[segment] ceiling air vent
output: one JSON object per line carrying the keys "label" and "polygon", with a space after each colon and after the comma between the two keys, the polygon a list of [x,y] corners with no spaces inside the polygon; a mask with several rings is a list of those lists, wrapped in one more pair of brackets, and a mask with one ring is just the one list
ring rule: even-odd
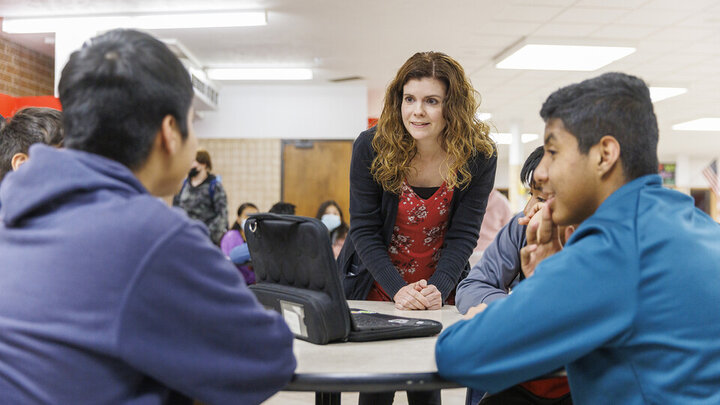
{"label": "ceiling air vent", "polygon": [[175,39],[163,39],[163,41],[168,47],[180,60],[184,65],[190,74],[194,92],[193,106],[196,111],[209,111],[216,110],[218,106],[218,90],[214,83],[208,79],[201,67],[202,66],[195,56],[190,53],[184,45]]}
{"label": "ceiling air vent", "polygon": [[351,81],[364,80],[364,78],[360,76],[348,76],[346,77],[342,77],[334,79],[330,79],[329,81],[335,83],[347,82]]}

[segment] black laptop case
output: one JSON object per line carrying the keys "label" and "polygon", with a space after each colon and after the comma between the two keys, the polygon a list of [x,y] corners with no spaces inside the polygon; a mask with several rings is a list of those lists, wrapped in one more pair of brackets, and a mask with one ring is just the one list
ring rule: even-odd
{"label": "black laptop case", "polygon": [[364,325],[354,324],[343,291],[331,247],[327,228],[315,218],[274,214],[255,214],[246,221],[245,233],[254,268],[257,284],[249,286],[262,304],[281,313],[296,337],[317,344],[346,340],[363,341],[433,335],[440,332],[442,324],[436,321],[379,314],[360,310],[353,310],[358,317],[363,317]]}

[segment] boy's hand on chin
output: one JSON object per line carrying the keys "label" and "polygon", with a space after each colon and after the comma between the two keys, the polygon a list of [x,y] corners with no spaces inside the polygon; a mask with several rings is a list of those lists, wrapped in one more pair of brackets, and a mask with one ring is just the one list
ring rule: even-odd
{"label": "boy's hand on chin", "polygon": [[521,249],[521,267],[526,278],[532,276],[538,263],[550,256],[561,250],[563,246],[558,227],[552,220],[551,199],[543,205],[540,211],[535,213],[530,220],[526,232],[526,237],[527,241],[526,246]]}

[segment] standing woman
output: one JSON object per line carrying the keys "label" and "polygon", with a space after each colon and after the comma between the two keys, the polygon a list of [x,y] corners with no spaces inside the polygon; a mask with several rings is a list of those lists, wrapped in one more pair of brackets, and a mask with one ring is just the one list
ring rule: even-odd
{"label": "standing woman", "polygon": [[209,153],[205,150],[197,150],[196,158],[180,191],[173,199],[173,205],[182,208],[190,218],[201,221],[207,226],[211,240],[215,245],[220,245],[221,239],[227,230],[228,226],[227,197],[219,177],[211,173],[212,165]]}
{"label": "standing woman", "polygon": [[[489,127],[474,116],[479,104],[474,90],[460,65],[447,55],[435,51],[414,54],[400,69],[387,90],[383,110],[377,126],[360,134],[353,147],[350,178],[350,202],[351,224],[349,238],[339,263],[345,274],[344,284],[349,298],[393,301],[399,309],[437,309],[450,298],[476,244],[489,193],[493,187],[496,167],[496,153],[494,144],[489,137]],[[375,281],[369,286],[361,280],[366,269]]]}
{"label": "standing woman", "polygon": [[[377,126],[361,133],[354,144],[350,172],[350,232],[338,260],[347,299],[394,301],[397,308],[407,310],[439,309],[446,302],[453,302],[454,290],[462,275],[469,270],[468,260],[476,245],[489,194],[493,186],[496,168],[496,149],[489,136],[489,126],[475,117],[479,104],[476,93],[458,62],[440,52],[422,52],[414,55],[401,67],[386,92],[383,110]],[[440,403],[439,392],[407,392],[411,404]],[[361,395],[361,403],[392,403],[392,393]]]}

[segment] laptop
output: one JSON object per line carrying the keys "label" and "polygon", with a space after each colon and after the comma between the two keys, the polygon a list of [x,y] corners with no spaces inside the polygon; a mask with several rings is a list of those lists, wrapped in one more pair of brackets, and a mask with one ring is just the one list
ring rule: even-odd
{"label": "laptop", "polygon": [[263,213],[250,216],[245,225],[245,233],[256,276],[256,284],[249,286],[263,306],[279,311],[296,337],[313,343],[322,344],[338,341],[369,341],[434,335],[442,331],[442,323],[432,320],[383,314],[359,309],[350,309],[345,298],[332,250],[327,228],[318,219],[298,216]]}

